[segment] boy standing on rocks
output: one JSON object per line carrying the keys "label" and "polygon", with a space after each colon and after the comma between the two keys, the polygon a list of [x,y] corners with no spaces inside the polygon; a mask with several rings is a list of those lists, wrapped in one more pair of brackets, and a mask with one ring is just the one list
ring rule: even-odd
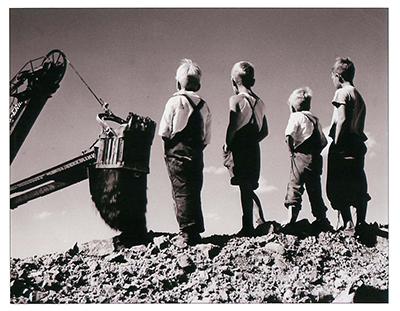
{"label": "boy standing on rocks", "polygon": [[159,134],[164,141],[164,155],[167,168],[172,187],[172,193],[177,221],[179,225],[180,233],[178,243],[182,246],[198,244],[201,240],[200,233],[205,231],[201,206],[201,192],[203,181],[203,150],[210,140],[211,113],[205,101],[195,93],[200,89],[201,69],[197,64],[188,59],[183,59],[176,73],[177,92],[168,100],[160,123]]}
{"label": "boy standing on rocks", "polygon": [[[364,169],[364,160],[367,149],[365,143],[367,137],[364,132],[364,126],[366,114],[366,107],[362,96],[354,86],[353,81],[355,73],[355,67],[352,61],[348,58],[339,57],[334,64],[332,69],[331,77],[336,90],[332,103],[334,108],[331,126],[329,135],[333,140],[329,150],[328,161],[327,194],[333,208],[340,211],[343,221],[345,230],[350,234],[354,234],[365,228],[365,222],[367,206],[367,202],[371,199],[367,191],[367,181]],[[356,207],[357,219],[355,229],[351,215],[350,206]]]}
{"label": "boy standing on rocks", "polygon": [[288,102],[290,107],[291,113],[285,132],[286,140],[291,156],[290,180],[287,186],[287,191],[285,199],[285,205],[288,209],[289,213],[289,221],[285,228],[287,229],[296,222],[298,216],[301,208],[302,196],[306,187],[310,202],[312,213],[316,220],[312,223],[316,231],[328,231],[333,229],[326,217],[326,207],[323,201],[322,197],[320,177],[322,173],[322,160],[321,151],[327,145],[327,141],[322,131],[322,128],[317,117],[310,113],[312,93],[308,86],[294,90],[290,96]]}
{"label": "boy standing on rocks", "polygon": [[[240,186],[240,192],[243,216],[242,217],[242,228],[238,233],[239,236],[251,236],[255,234],[253,223],[253,211],[256,216],[256,224],[261,228],[266,223],[263,214],[261,203],[254,191],[259,186],[258,182],[260,174],[260,149],[259,142],[268,135],[268,128],[267,124],[265,104],[251,89],[255,83],[254,74],[254,68],[252,64],[243,60],[234,65],[231,72],[231,82],[235,94],[229,99],[230,112],[229,123],[226,135],[226,142],[224,146],[224,164],[229,170],[231,177],[231,184]],[[257,227],[256,231],[262,230]]]}

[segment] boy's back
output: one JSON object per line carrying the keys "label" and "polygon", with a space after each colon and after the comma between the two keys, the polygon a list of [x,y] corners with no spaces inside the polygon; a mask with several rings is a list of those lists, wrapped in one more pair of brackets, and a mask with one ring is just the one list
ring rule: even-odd
{"label": "boy's back", "polygon": [[325,147],[327,143],[324,133],[322,132],[322,128],[318,118],[309,111],[298,111],[291,113],[289,118],[287,126],[285,132],[285,136],[291,136],[293,139],[293,146],[295,151],[301,151],[304,153],[317,153],[319,154],[323,147]]}
{"label": "boy's back", "polygon": [[[346,125],[343,129],[342,136],[344,139],[355,135],[362,141],[366,141],[367,137],[364,132],[364,127],[366,115],[366,108],[365,103],[361,95],[355,87],[349,84],[348,84],[336,90],[332,103],[337,108],[340,104],[345,106],[346,121]],[[332,122],[332,127],[331,127],[329,136],[334,139],[335,133],[335,129],[337,121],[337,110],[334,110]]]}
{"label": "boy's back", "polygon": [[234,133],[234,139],[231,147],[235,149],[240,148],[245,148],[246,145],[253,144],[257,144],[265,136],[260,133],[263,126],[265,115],[265,105],[261,99],[255,96],[251,96],[240,92],[239,94],[235,95],[230,98],[230,110],[235,116],[230,124],[231,128]]}
{"label": "boy's back", "polygon": [[204,146],[210,143],[210,131],[211,115],[210,110],[206,102],[199,96],[195,93],[181,90],[181,91],[175,93],[168,101],[162,118],[160,124],[159,133],[170,145],[179,142],[194,146],[191,147],[197,147],[202,150]]}
{"label": "boy's back", "polygon": [[263,124],[263,119],[266,113],[265,104],[260,98],[256,98],[247,94],[243,93],[238,93],[240,94],[234,95],[230,99],[230,110],[237,113],[237,121],[236,119],[237,130],[248,123],[252,116],[253,112],[252,107],[254,108],[254,114],[257,125],[260,130]]}

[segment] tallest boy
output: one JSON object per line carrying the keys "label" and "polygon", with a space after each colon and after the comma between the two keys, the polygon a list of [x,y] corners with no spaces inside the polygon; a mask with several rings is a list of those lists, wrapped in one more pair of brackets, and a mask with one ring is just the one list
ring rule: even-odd
{"label": "tallest boy", "polygon": [[345,229],[350,232],[354,232],[354,227],[350,210],[350,206],[356,207],[357,217],[355,230],[356,232],[366,226],[365,222],[367,207],[367,202],[371,199],[367,191],[367,181],[364,169],[364,160],[367,149],[365,143],[367,137],[364,132],[364,126],[366,114],[366,107],[363,98],[354,86],[353,81],[355,73],[355,67],[352,61],[348,58],[343,58],[339,57],[334,64],[331,75],[333,83],[336,88],[336,92],[332,101],[334,108],[331,127],[329,135],[333,140],[329,150],[328,163],[327,194],[333,208],[340,211],[344,223]]}

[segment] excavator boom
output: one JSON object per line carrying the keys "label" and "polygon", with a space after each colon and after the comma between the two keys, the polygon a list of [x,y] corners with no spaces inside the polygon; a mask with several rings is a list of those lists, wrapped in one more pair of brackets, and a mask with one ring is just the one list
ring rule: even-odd
{"label": "excavator boom", "polygon": [[[101,105],[105,112],[98,115],[97,120],[103,128],[102,133],[97,141],[97,147],[79,156],[10,185],[10,208],[13,209],[36,198],[46,195],[79,182],[87,178],[89,169],[93,167],[99,170],[127,170],[134,171],[134,179],[149,173],[149,165],[150,149],[154,136],[156,125],[150,118],[145,118],[129,112],[126,120],[116,116],[108,109],[108,104],[97,97],[71,63],[66,58],[63,52],[57,50],[53,50],[43,57],[29,61],[23,67],[10,81],[10,162],[13,161],[34,123],[47,101],[58,88],[60,82],[64,75],[67,62]],[[119,125],[117,133],[108,125],[107,121],[115,122]]]}
{"label": "excavator boom", "polygon": [[67,60],[63,52],[56,50],[52,50],[45,56],[28,61],[15,76],[10,81],[10,141],[10,163],[12,163],[19,150],[37,118],[47,101],[58,88],[66,70]]}
{"label": "excavator boom", "polygon": [[14,209],[23,204],[34,199],[51,193],[79,182],[87,178],[87,168],[96,161],[95,152],[93,151],[77,157],[22,180],[10,185],[10,191],[11,195],[10,204],[11,209]]}

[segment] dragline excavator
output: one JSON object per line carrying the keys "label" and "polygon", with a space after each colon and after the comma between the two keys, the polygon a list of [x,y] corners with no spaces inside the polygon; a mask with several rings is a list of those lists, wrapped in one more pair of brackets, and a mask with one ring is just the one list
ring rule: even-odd
{"label": "dragline excavator", "polygon": [[[142,117],[132,113],[125,119],[115,116],[104,101],[97,97],[70,62],[61,50],[52,50],[45,56],[28,61],[10,81],[10,165],[14,159],[47,101],[58,89],[66,71],[68,65],[72,68],[103,108],[104,112],[97,114],[97,120],[102,128],[102,132],[97,140],[97,143],[77,157],[17,182],[10,185],[10,208],[14,209],[26,202],[64,188],[88,178],[89,167],[94,167],[98,169],[117,168],[128,169],[138,175],[149,173],[149,165],[150,147],[154,134],[156,124],[151,119]],[[106,121],[117,122],[121,128],[116,132]]]}

